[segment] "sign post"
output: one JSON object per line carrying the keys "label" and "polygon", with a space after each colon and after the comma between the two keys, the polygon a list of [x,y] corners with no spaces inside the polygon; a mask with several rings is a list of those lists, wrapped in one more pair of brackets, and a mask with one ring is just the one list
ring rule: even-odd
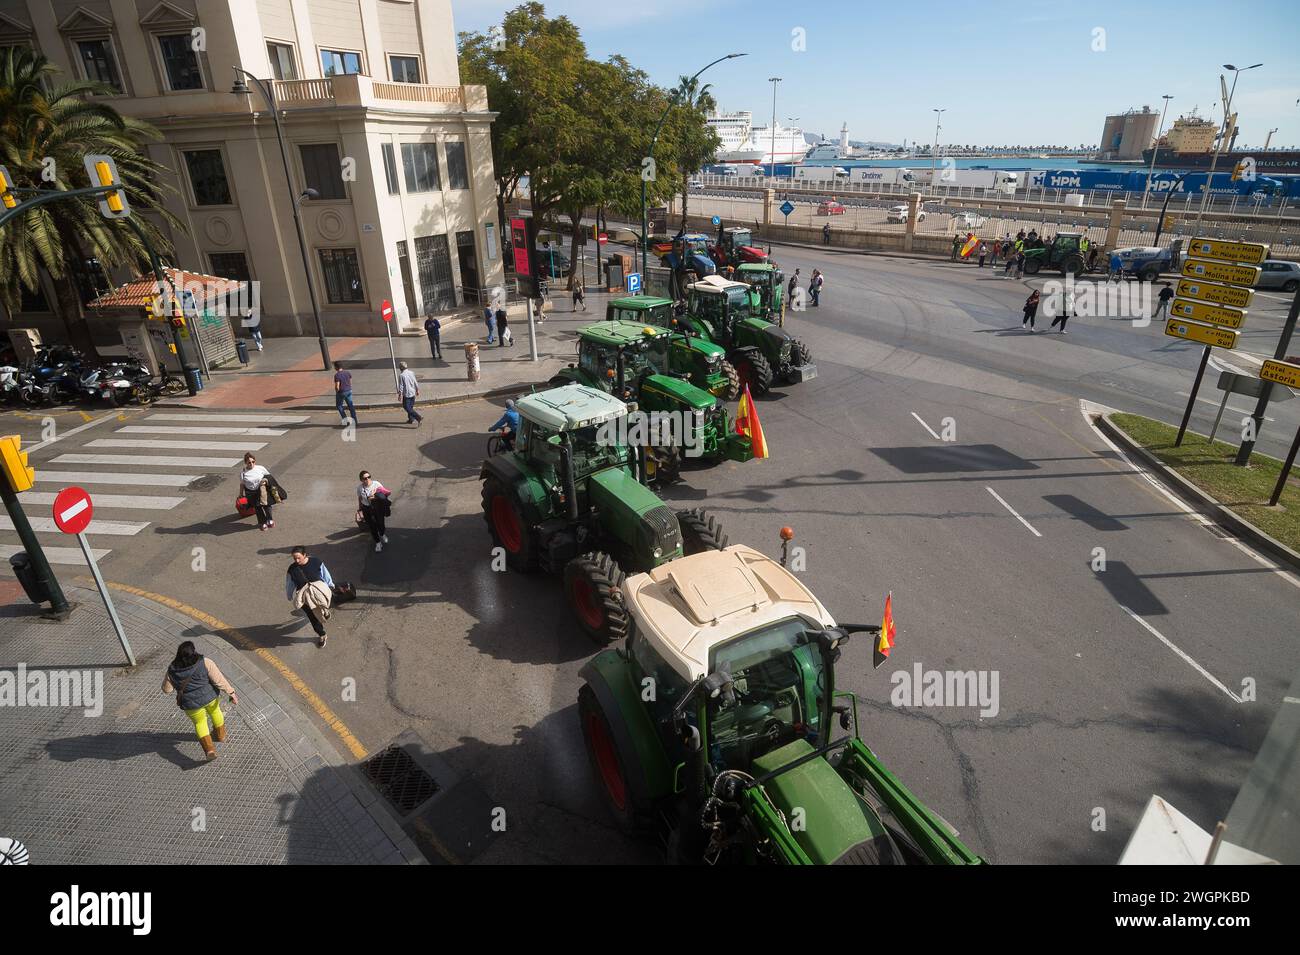
{"label": "sign post", "polygon": [[27,463],[27,453],[21,451],[21,436],[13,435],[0,438],[0,481],[0,494],[15,530],[26,553],[39,590],[47,595],[51,607],[46,616],[61,621],[68,619],[72,609],[49,565],[42,548],[32,529],[17,495],[32,488],[34,480],[34,471]]}
{"label": "sign post", "polygon": [[136,660],[108,590],[104,582],[85,534],[93,514],[93,505],[90,497],[84,489],[75,486],[62,489],[56,497],[53,506],[53,519],[60,532],[76,536],[86,559],[117,636],[125,653],[129,666],[136,666]]}
{"label": "sign post", "polygon": [[395,384],[395,388],[400,391],[400,383],[391,330],[393,311],[391,303],[388,299],[382,301],[380,312],[386,329],[393,369]]}
{"label": "sign post", "polygon": [[779,208],[785,218],[785,226],[788,227],[788,216],[796,209],[787,198]]}
{"label": "sign post", "polygon": [[[1288,387],[1300,388],[1300,365],[1278,360],[1266,360],[1261,368],[1260,377],[1264,382],[1281,384]],[[1270,506],[1277,506],[1300,447],[1300,428],[1298,428],[1276,484],[1269,501]],[[1271,388],[1271,384],[1265,384],[1265,390],[1261,395],[1261,401],[1266,401],[1268,392]],[[1292,317],[1295,311],[1293,306]]]}

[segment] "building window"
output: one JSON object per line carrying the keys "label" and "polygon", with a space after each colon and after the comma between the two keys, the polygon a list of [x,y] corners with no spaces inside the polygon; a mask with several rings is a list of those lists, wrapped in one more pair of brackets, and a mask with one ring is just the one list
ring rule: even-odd
{"label": "building window", "polygon": [[288,44],[273,42],[267,42],[267,51],[273,77],[277,80],[294,80],[298,78],[293,54],[293,47]]}
{"label": "building window", "polygon": [[416,83],[421,83],[418,57],[412,56],[390,55],[390,71],[393,82]]}
{"label": "building window", "polygon": [[329,50],[322,49],[321,54],[322,74],[327,77],[338,75],[361,73],[360,54],[353,52]]}
{"label": "building window", "polygon": [[356,250],[352,249],[320,249],[319,253],[326,290],[328,303],[335,304],[364,303],[364,297]]}
{"label": "building window", "polygon": [[86,79],[107,84],[120,94],[123,90],[109,40],[105,38],[80,41],[76,44],[79,56]]}
{"label": "building window", "polygon": [[249,271],[245,254],[241,252],[227,252],[217,253],[209,253],[211,275],[223,278],[244,282],[251,281],[251,275]]}
{"label": "building window", "polygon": [[436,191],[441,188],[436,143],[403,143],[401,147],[406,189],[407,193],[412,193]]}
{"label": "building window", "polygon": [[469,184],[465,143],[460,141],[447,141],[445,144],[449,185],[449,189],[469,189]]}
{"label": "building window", "polygon": [[390,143],[383,143],[381,149],[388,191],[389,195],[396,195],[400,193],[399,183],[396,165],[394,146]]}
{"label": "building window", "polygon": [[189,176],[195,204],[200,206],[211,205],[228,205],[232,202],[220,149],[204,149],[206,150],[187,151],[183,153]]}
{"label": "building window", "polygon": [[192,45],[193,40],[190,33],[164,35],[157,37],[169,89],[175,91],[204,89],[200,67]]}
{"label": "building window", "polygon": [[333,142],[326,144],[300,145],[304,176],[307,187],[318,191],[321,199],[346,199],[346,193],[341,174],[341,167],[337,147]]}

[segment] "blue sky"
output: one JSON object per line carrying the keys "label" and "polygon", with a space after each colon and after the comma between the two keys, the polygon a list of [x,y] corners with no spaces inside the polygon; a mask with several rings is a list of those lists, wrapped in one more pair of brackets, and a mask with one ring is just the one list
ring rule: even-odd
{"label": "blue sky", "polygon": [[[954,143],[1093,144],[1099,141],[1105,114],[1145,105],[1160,109],[1163,94],[1173,94],[1167,122],[1196,105],[1201,115],[1220,119],[1218,77],[1224,64],[1265,66],[1242,74],[1234,100],[1241,129],[1238,145],[1261,146],[1270,128],[1279,127],[1271,145],[1300,146],[1300,58],[1294,47],[1300,32],[1300,3],[1187,0],[1167,3],[1070,3],[1039,0],[1008,2],[932,2],[701,0],[671,4],[656,0],[552,0],[545,5],[549,15],[567,14],[579,27],[593,57],[621,52],[663,86],[728,52],[747,52],[747,57],[718,64],[704,75],[725,110],[753,110],[756,122],[766,122],[772,111],[772,76],[780,76],[776,115],[783,124],[794,116],[805,130],[835,136],[846,121],[853,140],[932,141],[936,108],[944,108],[940,141]],[[457,30],[485,30],[516,4],[495,0],[451,0]],[[794,51],[794,30],[803,30],[806,50]]]}

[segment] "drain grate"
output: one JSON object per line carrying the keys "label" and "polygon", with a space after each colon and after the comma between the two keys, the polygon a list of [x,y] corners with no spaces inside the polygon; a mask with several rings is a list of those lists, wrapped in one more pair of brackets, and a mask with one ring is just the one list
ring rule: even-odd
{"label": "drain grate", "polygon": [[417,764],[402,747],[390,746],[364,762],[361,767],[366,776],[379,792],[401,816],[406,816],[433,796],[439,788],[435,780]]}

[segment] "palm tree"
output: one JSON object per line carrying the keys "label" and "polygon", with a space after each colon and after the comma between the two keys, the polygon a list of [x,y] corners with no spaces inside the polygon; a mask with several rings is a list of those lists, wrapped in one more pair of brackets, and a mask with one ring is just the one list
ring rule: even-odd
{"label": "palm tree", "polygon": [[[689,180],[691,175],[715,157],[720,144],[717,134],[703,122],[703,117],[716,109],[716,101],[710,92],[711,84],[700,85],[698,77],[681,76],[679,85],[674,93],[677,103],[696,116],[686,126],[688,133],[683,137],[684,141],[678,144],[678,159],[680,167],[682,204],[681,229],[686,229],[689,197]],[[705,135],[691,135],[702,131]]]}
{"label": "palm tree", "polygon": [[[30,48],[16,47],[0,52],[0,162],[7,167],[16,187],[66,190],[90,186],[83,162],[85,154],[105,154],[114,160],[125,186],[134,217],[156,249],[170,253],[171,242],[143,212],[154,213],[172,228],[183,229],[182,223],[162,206],[164,188],[156,178],[166,169],[141,153],[142,144],[162,138],[148,123],[119,114],[109,103],[87,98],[114,92],[110,85],[93,81],[57,82],[58,67]],[[37,291],[42,269],[51,277],[70,341],[83,346],[89,344],[84,326],[73,324],[81,315],[82,301],[75,278],[84,277],[92,260],[105,269],[120,266],[137,266],[148,261],[144,246],[131,228],[100,216],[97,197],[90,196],[42,205],[10,220],[0,231],[0,302],[12,316],[18,309],[23,289]]]}

